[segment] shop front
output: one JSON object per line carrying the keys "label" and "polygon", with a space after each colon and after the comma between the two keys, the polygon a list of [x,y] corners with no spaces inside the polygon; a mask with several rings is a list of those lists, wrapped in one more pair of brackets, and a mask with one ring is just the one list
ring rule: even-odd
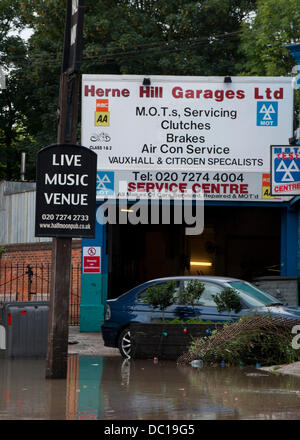
{"label": "shop front", "polygon": [[104,318],[106,300],[115,298],[138,284],[154,278],[178,275],[203,275],[228,276],[253,281],[267,277],[297,278],[298,226],[298,208],[291,197],[278,197],[270,194],[270,144],[286,144],[293,130],[292,112],[293,104],[293,92],[290,78],[232,78],[230,83],[223,78],[169,77],[154,77],[145,86],[143,77],[121,76],[83,75],[82,144],[98,153],[96,228],[95,239],[82,239],[81,331],[99,331]]}

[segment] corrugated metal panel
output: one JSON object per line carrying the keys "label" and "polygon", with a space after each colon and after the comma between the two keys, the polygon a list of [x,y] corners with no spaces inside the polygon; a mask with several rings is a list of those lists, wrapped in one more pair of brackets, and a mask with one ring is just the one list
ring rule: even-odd
{"label": "corrugated metal panel", "polygon": [[[31,189],[20,192],[13,193],[13,186],[11,185],[5,186],[6,183],[15,183],[13,182],[3,182],[0,186],[0,244],[2,245],[6,244],[29,243],[51,241],[51,238],[34,237],[35,219],[35,190]],[[19,191],[23,188],[19,185],[17,189]]]}

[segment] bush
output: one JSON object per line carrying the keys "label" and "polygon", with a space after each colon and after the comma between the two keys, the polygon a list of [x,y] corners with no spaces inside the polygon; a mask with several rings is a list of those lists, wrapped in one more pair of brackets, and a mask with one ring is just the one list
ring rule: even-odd
{"label": "bush", "polygon": [[293,349],[291,343],[291,330],[295,323],[299,324],[299,322],[266,316],[249,316],[240,319],[238,322],[228,325],[206,338],[198,338],[193,341],[188,352],[179,359],[178,363],[190,363],[191,360],[202,359],[207,365],[218,364],[223,361],[229,365],[239,365],[241,362],[246,365],[254,365],[259,362],[262,365],[270,365],[288,363],[294,362],[300,360],[300,350]]}

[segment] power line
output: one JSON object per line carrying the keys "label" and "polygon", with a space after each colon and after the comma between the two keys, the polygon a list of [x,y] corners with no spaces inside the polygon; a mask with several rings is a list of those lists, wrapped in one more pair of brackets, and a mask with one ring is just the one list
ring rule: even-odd
{"label": "power line", "polygon": [[[201,38],[194,39],[173,41],[170,43],[164,43],[160,42],[137,45],[135,50],[128,50],[130,51],[123,50],[121,45],[104,49],[100,49],[100,53],[92,56],[83,55],[83,60],[89,60],[103,58],[101,57],[107,58],[140,54],[141,51],[148,50],[152,50],[152,54],[156,51],[159,53],[173,52],[177,50],[187,50],[199,46],[209,43],[212,44],[221,40],[225,40],[227,38],[234,38],[243,32],[241,31],[230,32],[232,33],[219,34]],[[50,63],[55,62],[61,62],[61,53],[57,54],[52,54],[48,52],[42,52],[31,54],[29,50],[25,56],[28,62],[43,60],[46,57]],[[10,61],[24,60],[24,57],[12,57],[8,57]],[[116,50],[121,50],[120,52],[113,52]],[[179,47],[183,45],[185,47]]]}

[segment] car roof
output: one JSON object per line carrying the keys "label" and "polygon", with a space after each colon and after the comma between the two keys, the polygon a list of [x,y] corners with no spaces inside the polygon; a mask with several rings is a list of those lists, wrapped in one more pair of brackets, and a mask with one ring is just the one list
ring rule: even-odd
{"label": "car roof", "polygon": [[154,279],[147,281],[150,282],[158,282],[176,280],[187,280],[196,279],[200,281],[208,281],[223,282],[238,281],[242,281],[238,279],[230,277],[214,276],[202,276],[196,275],[194,276],[181,276],[167,277]]}

